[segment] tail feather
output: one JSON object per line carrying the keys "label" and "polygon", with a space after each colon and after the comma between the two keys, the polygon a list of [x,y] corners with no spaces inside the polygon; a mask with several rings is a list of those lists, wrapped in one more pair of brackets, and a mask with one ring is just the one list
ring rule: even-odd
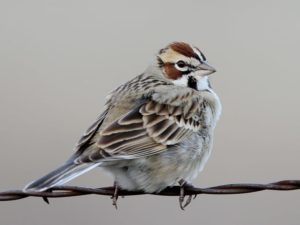
{"label": "tail feather", "polygon": [[26,191],[30,190],[31,191],[44,191],[52,187],[59,185],[61,185],[79,176],[98,166],[101,163],[95,164],[76,164],[72,162],[68,162],[46,175],[28,184],[23,190]]}

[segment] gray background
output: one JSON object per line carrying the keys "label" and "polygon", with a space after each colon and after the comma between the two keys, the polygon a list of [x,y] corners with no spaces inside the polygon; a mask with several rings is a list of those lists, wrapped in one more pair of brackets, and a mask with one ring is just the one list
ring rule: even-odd
{"label": "gray background", "polygon": [[[204,171],[194,183],[198,186],[207,186],[239,182],[269,182],[285,179],[299,179],[300,144],[299,139],[300,124],[299,89],[300,76],[299,69],[300,24],[299,1],[160,1],[154,0],[150,1],[50,0],[0,0],[0,144],[1,148],[0,167],[0,190],[20,188],[33,179],[37,178],[59,165],[70,155],[75,142],[101,111],[106,94],[117,86],[143,71],[159,49],[172,41],[179,40],[190,42],[202,49],[211,64],[219,70],[212,77],[212,83],[223,104],[223,114],[216,130],[214,151]],[[52,204],[48,206],[39,199],[32,198],[13,202],[0,202],[0,225],[87,224],[213,224],[299,224],[300,191],[288,192],[264,192],[252,194],[231,196],[199,196],[184,213],[178,208],[178,198],[148,196],[128,197],[119,201],[119,211],[113,209],[110,198],[90,196],[51,200]],[[95,187],[112,185],[112,179],[98,169],[75,180],[71,184]]]}

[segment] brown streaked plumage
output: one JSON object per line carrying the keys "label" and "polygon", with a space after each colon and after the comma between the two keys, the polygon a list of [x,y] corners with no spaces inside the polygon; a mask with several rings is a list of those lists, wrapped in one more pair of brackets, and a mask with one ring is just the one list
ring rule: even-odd
{"label": "brown streaked plumage", "polygon": [[[108,96],[105,108],[94,124],[90,127],[79,141],[75,149],[76,151],[65,164],[41,178],[27,185],[24,190],[39,191],[45,191],[52,187],[63,184],[96,167],[100,167],[111,173],[115,180],[116,186],[126,190],[142,190],[148,193],[158,192],[169,186],[180,184],[182,189],[185,182],[191,182],[203,168],[210,154],[212,146],[213,132],[221,111],[221,107],[218,97],[208,85],[208,75],[216,70],[208,65],[195,47],[183,42],[174,42],[159,52],[157,63],[152,65],[142,74],[136,77],[117,88]],[[181,190],[180,204],[183,209],[183,191]],[[118,196],[113,196],[115,202]],[[196,54],[203,62],[197,59]]]}

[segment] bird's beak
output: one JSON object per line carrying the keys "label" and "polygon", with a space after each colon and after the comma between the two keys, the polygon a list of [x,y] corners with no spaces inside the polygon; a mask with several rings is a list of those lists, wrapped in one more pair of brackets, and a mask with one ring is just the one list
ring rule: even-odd
{"label": "bird's beak", "polygon": [[200,72],[201,75],[206,76],[211,74],[217,71],[216,70],[216,69],[210,65],[206,62],[202,62],[197,68],[198,69],[198,73]]}

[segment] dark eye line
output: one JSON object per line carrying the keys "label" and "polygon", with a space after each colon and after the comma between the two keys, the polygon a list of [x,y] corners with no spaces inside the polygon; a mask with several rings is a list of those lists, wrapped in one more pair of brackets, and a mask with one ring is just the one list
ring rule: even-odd
{"label": "dark eye line", "polygon": [[191,73],[191,70],[185,70],[187,71],[182,71],[181,74],[183,75],[187,75]]}
{"label": "dark eye line", "polygon": [[197,67],[190,64],[188,64],[188,68],[189,67],[193,69],[197,69],[195,68]]}

